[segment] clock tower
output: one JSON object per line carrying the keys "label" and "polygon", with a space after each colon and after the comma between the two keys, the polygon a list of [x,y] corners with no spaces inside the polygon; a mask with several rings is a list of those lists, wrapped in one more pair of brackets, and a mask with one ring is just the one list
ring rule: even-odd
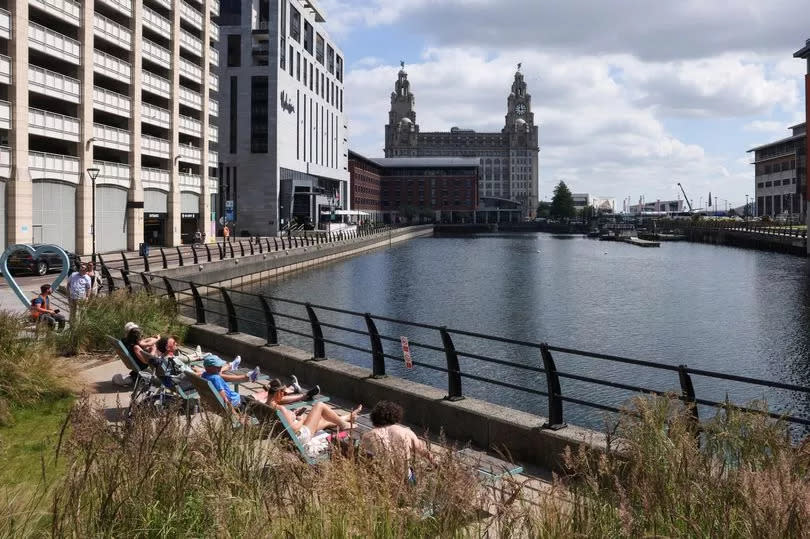
{"label": "clock tower", "polygon": [[516,124],[517,120],[523,120],[527,126],[534,126],[534,117],[531,111],[531,97],[527,92],[527,86],[522,73],[518,70],[515,74],[511,89],[511,92],[507,100],[507,110],[505,126],[507,130]]}
{"label": "clock tower", "polygon": [[385,157],[417,156],[417,138],[419,131],[414,109],[415,98],[410,89],[407,73],[404,68],[404,62],[402,62],[394,90],[391,94],[391,107],[389,113],[389,122],[385,127]]}

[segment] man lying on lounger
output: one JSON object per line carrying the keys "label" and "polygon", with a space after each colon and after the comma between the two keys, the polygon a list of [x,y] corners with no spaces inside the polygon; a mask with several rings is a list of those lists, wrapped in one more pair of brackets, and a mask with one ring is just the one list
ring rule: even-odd
{"label": "man lying on lounger", "polygon": [[239,393],[233,390],[226,381],[239,382],[254,382],[260,373],[257,367],[245,375],[228,374],[222,373],[222,369],[228,363],[213,354],[209,354],[204,357],[203,364],[205,372],[201,373],[201,377],[211,383],[215,389],[222,397],[224,402],[229,404],[236,410],[243,410],[245,405]]}
{"label": "man lying on lounger", "polygon": [[268,406],[282,414],[302,444],[306,445],[311,440],[314,433],[324,429],[337,427],[342,430],[352,430],[363,405],[358,405],[352,412],[341,416],[323,402],[316,402],[308,413],[302,412],[299,416],[284,407],[282,403],[286,395],[286,387],[279,379],[272,379],[268,386]]}

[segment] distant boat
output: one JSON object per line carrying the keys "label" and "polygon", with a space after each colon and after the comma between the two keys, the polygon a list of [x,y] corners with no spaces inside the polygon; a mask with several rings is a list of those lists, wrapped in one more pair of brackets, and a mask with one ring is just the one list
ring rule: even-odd
{"label": "distant boat", "polygon": [[637,236],[635,225],[628,223],[606,223],[602,229],[599,238],[603,241],[620,241]]}

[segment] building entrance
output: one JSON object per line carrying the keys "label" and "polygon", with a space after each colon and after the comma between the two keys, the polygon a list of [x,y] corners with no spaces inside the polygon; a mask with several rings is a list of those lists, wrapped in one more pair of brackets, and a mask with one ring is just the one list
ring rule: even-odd
{"label": "building entrance", "polygon": [[181,242],[184,244],[189,244],[193,243],[195,233],[199,231],[198,220],[199,222],[199,213],[181,213]]}
{"label": "building entrance", "polygon": [[144,216],[144,242],[151,246],[166,246],[165,235],[167,217],[167,213],[146,213]]}

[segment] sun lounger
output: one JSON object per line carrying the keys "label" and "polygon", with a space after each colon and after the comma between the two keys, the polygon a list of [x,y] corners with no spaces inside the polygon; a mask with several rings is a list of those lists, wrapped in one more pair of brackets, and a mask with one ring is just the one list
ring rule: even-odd
{"label": "sun lounger", "polygon": [[[234,413],[232,408],[229,404],[225,403],[221,396],[210,382],[195,374],[190,372],[186,372],[186,377],[193,385],[199,397],[200,403],[204,409],[218,414],[233,421],[235,426],[241,426],[242,422]],[[247,415],[249,424],[254,425],[258,424],[258,420],[254,417]]]}
{"label": "sun lounger", "polygon": [[[330,452],[327,450],[313,456],[307,450],[301,442],[297,434],[287,420],[280,410],[276,410],[276,417],[282,426],[303,460],[308,464],[313,465],[326,461],[330,458]],[[296,403],[292,405],[285,406],[288,410],[306,405],[305,403]],[[317,433],[313,433],[314,437]],[[299,404],[299,406],[294,405]]]}
{"label": "sun lounger", "polygon": [[[184,389],[181,384],[171,375],[166,372],[160,362],[154,363],[155,375],[162,385],[165,391],[168,391],[172,395],[179,397],[183,402],[187,417],[190,417],[192,410],[199,402],[199,395],[196,389]],[[163,401],[163,394],[161,397],[161,404],[165,404]]]}
{"label": "sun lounger", "polygon": [[142,369],[132,356],[122,341],[114,337],[107,335],[106,337],[116,354],[128,370],[137,374],[133,382],[134,386],[131,401],[136,402],[142,393],[149,389],[152,384],[152,373],[146,369]]}
{"label": "sun lounger", "polygon": [[466,448],[457,452],[456,454],[462,462],[468,463],[475,467],[480,477],[486,482],[495,481],[502,478],[519,474],[523,472],[522,466],[482,453],[477,453],[470,448]]}

